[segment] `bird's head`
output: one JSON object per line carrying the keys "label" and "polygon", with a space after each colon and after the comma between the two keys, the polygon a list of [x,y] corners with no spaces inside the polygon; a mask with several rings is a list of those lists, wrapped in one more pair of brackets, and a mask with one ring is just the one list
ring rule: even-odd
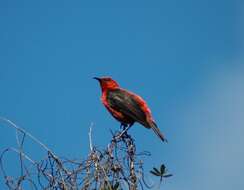
{"label": "bird's head", "polygon": [[111,89],[109,90],[115,89],[119,87],[118,83],[110,77],[105,77],[97,78],[99,77],[94,77],[94,79],[98,80],[100,84],[102,91],[108,90]]}

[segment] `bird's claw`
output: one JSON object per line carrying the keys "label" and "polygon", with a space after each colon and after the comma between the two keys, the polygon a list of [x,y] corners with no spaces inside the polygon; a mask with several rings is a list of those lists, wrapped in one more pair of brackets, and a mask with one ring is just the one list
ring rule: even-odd
{"label": "bird's claw", "polygon": [[115,137],[116,140],[120,139],[121,137],[127,134],[127,130],[124,130],[117,135]]}

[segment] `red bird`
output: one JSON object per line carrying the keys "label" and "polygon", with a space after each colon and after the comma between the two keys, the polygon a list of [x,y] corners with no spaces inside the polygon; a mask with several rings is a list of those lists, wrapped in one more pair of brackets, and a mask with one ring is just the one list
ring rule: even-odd
{"label": "red bird", "polygon": [[135,121],[136,122],[140,123],[142,125],[147,128],[152,128],[153,130],[160,139],[167,142],[163,135],[160,131],[152,117],[151,111],[150,110],[145,101],[139,96],[133,93],[119,87],[119,84],[111,78],[109,77],[97,78],[99,77],[94,77],[94,79],[98,80],[100,84],[102,92],[102,95],[101,100],[104,105],[107,109],[112,115],[112,116],[120,122],[122,126],[127,127],[127,129],[133,125]]}

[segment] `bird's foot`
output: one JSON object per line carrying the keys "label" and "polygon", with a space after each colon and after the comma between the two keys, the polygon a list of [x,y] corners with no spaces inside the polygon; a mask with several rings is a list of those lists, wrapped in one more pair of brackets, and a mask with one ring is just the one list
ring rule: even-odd
{"label": "bird's foot", "polygon": [[117,135],[116,135],[115,139],[117,140],[121,138],[122,136],[127,135],[127,130],[124,130],[121,132]]}
{"label": "bird's foot", "polygon": [[124,125],[121,125],[122,128],[123,126],[123,131],[121,132],[117,135],[116,135],[115,139],[117,140],[124,136],[129,135],[127,133],[128,129],[133,125],[126,125],[128,126]]}
{"label": "bird's foot", "polygon": [[120,128],[120,129],[125,130],[128,126],[129,125],[125,124],[121,123]]}

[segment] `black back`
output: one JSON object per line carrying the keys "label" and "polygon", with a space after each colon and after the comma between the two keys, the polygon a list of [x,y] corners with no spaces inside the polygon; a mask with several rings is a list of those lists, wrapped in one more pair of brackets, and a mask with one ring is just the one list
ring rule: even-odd
{"label": "black back", "polygon": [[121,112],[124,115],[132,120],[136,121],[140,123],[146,127],[149,127],[146,119],[146,115],[136,100],[133,94],[131,94],[125,90],[121,89],[116,89],[114,90],[109,90],[107,93],[107,101],[109,105],[110,106],[117,111]]}

